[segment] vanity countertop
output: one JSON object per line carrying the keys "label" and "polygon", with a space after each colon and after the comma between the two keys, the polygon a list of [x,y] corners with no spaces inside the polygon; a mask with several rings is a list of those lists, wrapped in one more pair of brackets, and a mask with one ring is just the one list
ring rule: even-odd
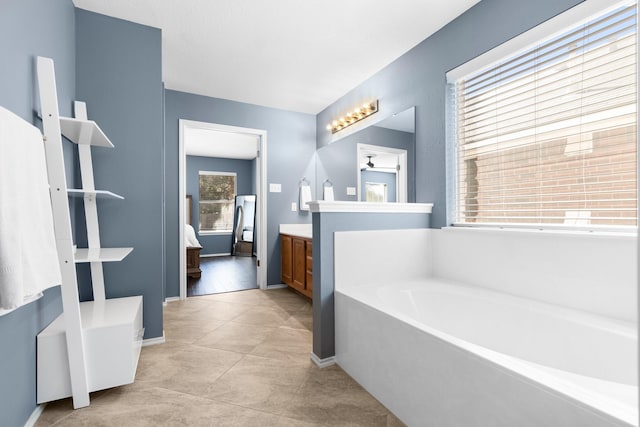
{"label": "vanity countertop", "polygon": [[280,224],[279,229],[280,233],[299,237],[311,239],[312,237],[312,224]]}

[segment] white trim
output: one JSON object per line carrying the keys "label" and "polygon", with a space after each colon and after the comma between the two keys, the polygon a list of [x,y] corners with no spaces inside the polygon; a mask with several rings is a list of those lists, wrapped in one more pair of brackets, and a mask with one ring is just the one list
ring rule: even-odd
{"label": "white trim", "polygon": [[537,224],[515,223],[459,223],[453,222],[447,228],[477,229],[480,230],[505,230],[528,231],[567,234],[567,233],[599,235],[621,235],[636,236],[638,233],[638,227],[630,226],[626,227],[616,226],[596,226],[592,225],[586,226],[569,226],[562,224]]}
{"label": "white trim", "polygon": [[602,14],[615,9],[624,4],[634,3],[629,0],[616,2],[612,4],[611,0],[587,0],[569,9],[484,53],[446,73],[447,83],[454,83],[461,78],[497,63],[509,56],[532,47],[552,38],[558,34],[589,20],[595,15]]}
{"label": "white trim", "polygon": [[179,221],[178,219],[180,256],[179,271],[179,278],[180,300],[186,300],[186,250],[184,240],[184,232],[185,214],[186,180],[186,157],[184,135],[185,127],[209,130],[221,132],[240,133],[254,135],[259,138],[258,147],[258,155],[256,161],[256,172],[255,176],[256,182],[257,207],[256,212],[256,233],[258,240],[256,253],[259,264],[257,268],[257,282],[260,289],[266,289],[268,257],[267,248],[267,199],[268,195],[267,188],[267,134],[266,130],[255,129],[182,119],[179,119],[179,208]]}
{"label": "white trim", "polygon": [[179,296],[176,296],[172,297],[166,297],[164,301],[163,305],[167,305],[167,303],[173,302],[180,301],[180,297]]}
{"label": "white trim", "polygon": [[200,258],[208,258],[219,257],[230,256],[231,254],[229,251],[228,253],[224,253],[206,254],[202,254],[201,253]]}
{"label": "white trim", "polygon": [[279,289],[286,288],[289,286],[285,284],[272,284],[267,286],[267,290]]}
{"label": "white trim", "polygon": [[325,368],[336,364],[335,356],[333,356],[326,358],[322,359],[318,357],[315,353],[311,352],[310,354],[310,358],[320,369]]}
{"label": "white trim", "polygon": [[232,235],[233,233],[232,231],[222,230],[217,231],[213,230],[215,231],[198,231],[198,235],[204,236],[211,235],[209,236],[218,235]]}
{"label": "white trim", "polygon": [[540,227],[528,226],[525,224],[508,224],[503,227],[489,224],[479,224],[471,226],[464,224],[457,225],[452,225],[441,229],[448,232],[450,231],[457,232],[464,230],[468,231],[472,230],[479,233],[488,233],[492,232],[499,233],[509,233],[520,234],[525,233],[532,234],[530,233],[565,235],[577,235],[599,237],[612,237],[625,239],[630,238],[635,239],[638,237],[637,228],[633,229],[636,231],[629,230],[623,231],[619,229],[608,230],[604,229],[600,230],[582,229],[578,228],[574,229],[561,228],[553,229]]}
{"label": "white trim", "polygon": [[30,416],[27,420],[24,425],[24,427],[34,427],[37,422],[39,418],[42,414],[47,404],[43,402],[43,404],[36,405],[36,406]]}
{"label": "white trim", "polygon": [[312,201],[307,204],[309,204],[311,213],[347,212],[370,213],[432,213],[433,203],[378,203],[364,202],[342,201]]}
{"label": "white trim", "polygon": [[[235,172],[215,171],[201,170],[199,170],[199,175],[221,176],[232,176],[237,178],[237,173]],[[237,187],[237,183],[238,182],[234,183],[234,187]]]}
{"label": "white trim", "polygon": [[150,338],[148,339],[144,339],[142,343],[142,347],[144,347],[161,344],[165,343],[165,335],[163,330],[163,333],[161,337]]}

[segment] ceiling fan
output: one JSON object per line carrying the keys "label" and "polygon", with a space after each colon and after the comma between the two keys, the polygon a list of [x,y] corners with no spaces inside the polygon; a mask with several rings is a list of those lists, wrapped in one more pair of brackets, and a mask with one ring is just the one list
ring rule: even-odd
{"label": "ceiling fan", "polygon": [[368,156],[367,156],[369,160],[366,164],[369,168],[374,168],[374,164],[371,160],[371,158],[374,156],[370,155]]}

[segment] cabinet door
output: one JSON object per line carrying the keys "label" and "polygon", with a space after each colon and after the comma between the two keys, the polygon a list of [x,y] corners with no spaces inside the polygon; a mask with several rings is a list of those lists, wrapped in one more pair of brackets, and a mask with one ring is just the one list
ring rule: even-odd
{"label": "cabinet door", "polygon": [[307,239],[306,244],[306,290],[310,298],[312,297],[313,281],[312,273],[313,269],[312,254],[312,241]]}
{"label": "cabinet door", "polygon": [[293,281],[292,285],[296,288],[300,290],[305,290],[306,268],[306,249],[305,240],[296,238],[292,238],[293,258]]}
{"label": "cabinet door", "polygon": [[290,236],[285,235],[281,235],[281,278],[283,283],[290,285],[293,283],[293,262],[292,239]]}

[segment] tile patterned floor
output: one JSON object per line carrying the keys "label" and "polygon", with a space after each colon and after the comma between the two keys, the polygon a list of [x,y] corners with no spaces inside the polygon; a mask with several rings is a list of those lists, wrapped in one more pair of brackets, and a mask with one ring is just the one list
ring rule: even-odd
{"label": "tile patterned floor", "polygon": [[257,288],[256,265],[256,257],[228,256],[222,256],[220,257],[205,257],[201,258],[200,265],[202,272],[201,277],[197,279],[189,277],[187,281],[187,296],[197,296]]}
{"label": "tile patterned floor", "polygon": [[252,290],[190,298],[183,302],[169,302],[164,311],[165,344],[143,348],[134,384],[92,393],[90,407],[72,410],[71,398],[49,403],[35,426],[116,426],[120,427],[139,426],[403,426],[400,421],[337,366],[319,370],[310,360],[312,315],[310,301],[288,289],[266,291]]}

